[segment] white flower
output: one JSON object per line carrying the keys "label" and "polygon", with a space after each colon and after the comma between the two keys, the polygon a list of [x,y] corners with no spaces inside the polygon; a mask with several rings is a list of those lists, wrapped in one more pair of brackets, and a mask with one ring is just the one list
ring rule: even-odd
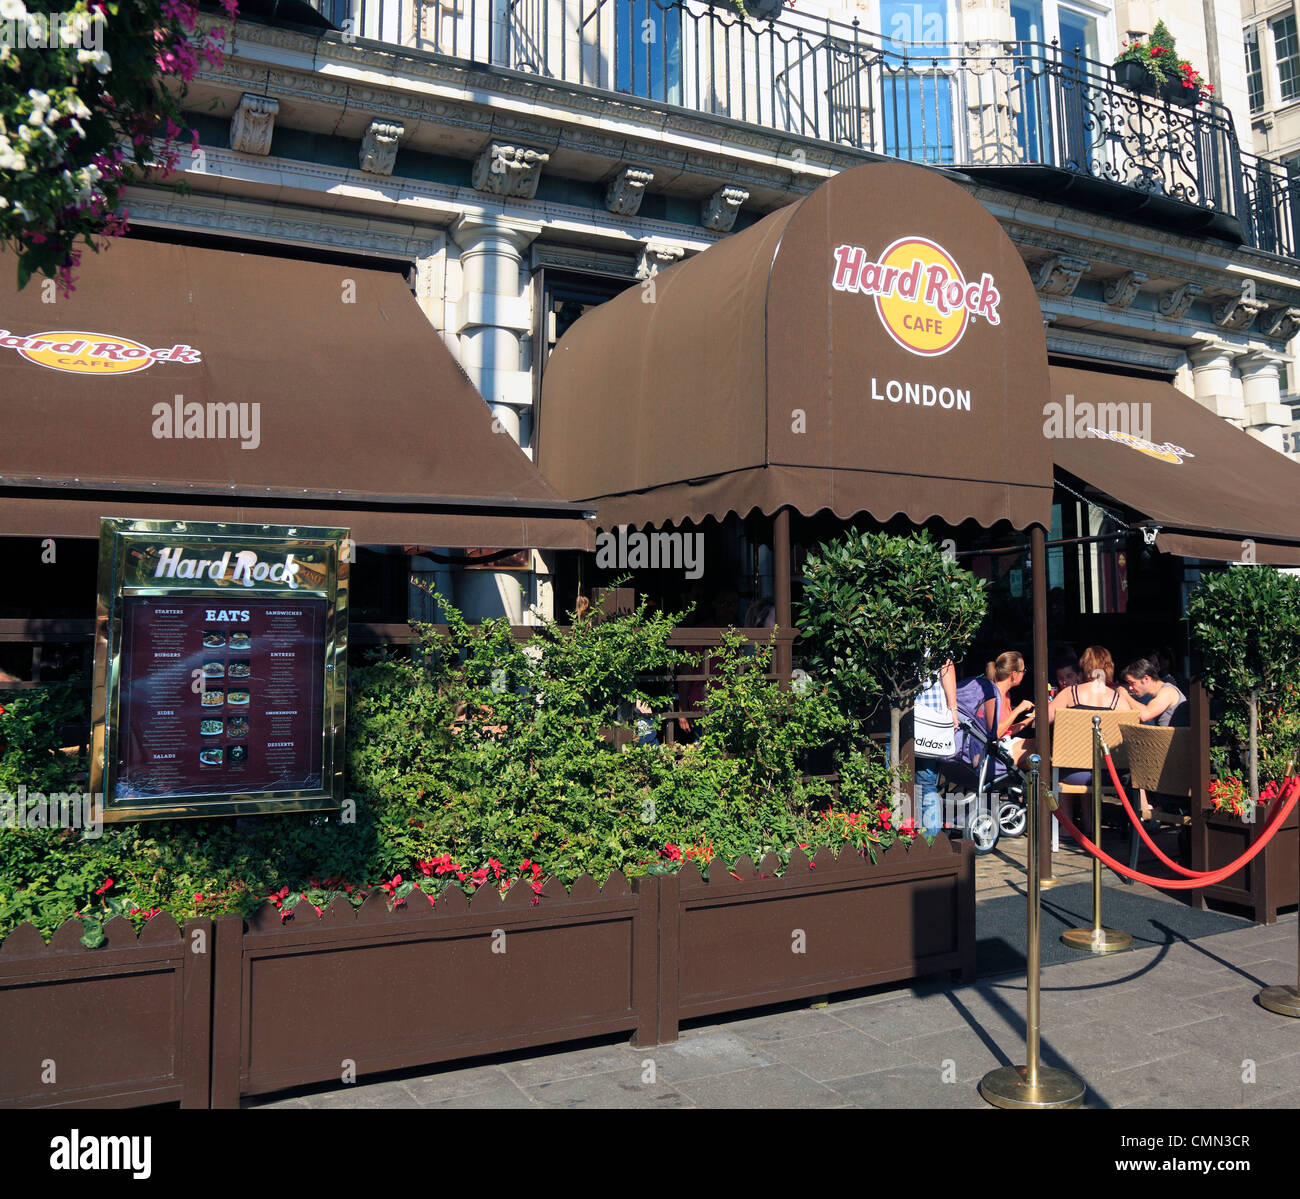
{"label": "white flower", "polygon": [[77,49],[77,60],[79,64],[90,63],[102,74],[108,73],[111,69],[111,62],[109,54],[105,51],[97,50]]}
{"label": "white flower", "polygon": [[0,19],[17,21],[24,19],[28,14],[23,0],[0,0]]}
{"label": "white flower", "polygon": [[9,207],[9,200],[2,195],[0,195],[0,211],[8,207]]}

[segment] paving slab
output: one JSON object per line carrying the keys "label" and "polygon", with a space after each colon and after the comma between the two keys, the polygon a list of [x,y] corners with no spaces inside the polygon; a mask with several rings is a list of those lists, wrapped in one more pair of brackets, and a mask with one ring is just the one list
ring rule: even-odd
{"label": "paving slab", "polygon": [[915,1063],[916,1058],[899,1046],[889,1045],[858,1030],[846,1030],[842,1032],[828,1032],[805,1038],[780,1040],[768,1043],[768,1051],[775,1057],[820,1082],[861,1075],[896,1066]]}
{"label": "paving slab", "polygon": [[721,1074],[699,1075],[680,1084],[680,1090],[700,1107],[755,1108],[815,1108],[844,1106],[845,1097],[789,1065],[772,1064]]}

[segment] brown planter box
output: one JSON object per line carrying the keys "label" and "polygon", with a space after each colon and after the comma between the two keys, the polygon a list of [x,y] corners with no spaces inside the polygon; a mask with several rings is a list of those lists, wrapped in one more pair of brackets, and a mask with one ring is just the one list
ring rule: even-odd
{"label": "brown planter box", "polygon": [[[35,929],[22,925],[0,947],[0,1106],[145,1104],[179,1100],[185,1106],[236,1107],[241,1096],[341,1079],[350,1061],[353,1077],[629,1030],[637,1047],[677,1039],[678,1020],[951,970],[973,980],[975,965],[974,859],[970,844],[938,840],[893,848],[874,866],[854,851],[797,854],[780,878],[773,854],[757,869],[744,857],[731,871],[715,860],[706,883],[692,864],[681,873],[628,880],[616,871],[602,888],[585,875],[569,891],[552,879],[534,907],[532,891],[521,883],[502,901],[490,887],[469,898],[452,889],[431,906],[417,889],[393,912],[378,894],[357,909],[338,899],[319,917],[302,903],[284,923],[269,904],[247,922],[235,915],[187,923],[183,936],[169,916],[154,917],[138,939],[126,920],[106,924],[107,946],[92,951],[80,946],[81,924],[69,920],[46,947]],[[47,1058],[56,1063],[57,1086],[39,1081]],[[209,938],[203,953],[190,953],[194,931]]]}
{"label": "brown planter box", "polygon": [[319,919],[309,907],[284,923],[268,904],[245,926],[239,916],[218,919],[214,996],[213,1107],[236,1107],[241,1096],[341,1078],[346,1060],[352,1062],[355,1076],[635,1029],[637,1041],[654,1036],[655,895],[651,889],[634,888],[616,871],[601,888],[585,875],[567,893],[558,882],[548,883],[536,907],[529,886],[517,883],[504,901],[489,887],[470,898],[452,888],[432,906],[418,890],[390,913],[383,895],[373,895],[358,909],[337,898]]}
{"label": "brown planter box", "polygon": [[[1199,889],[1199,906],[1204,907],[1206,900],[1247,908],[1256,923],[1276,923],[1279,908],[1296,904],[1300,881],[1300,809],[1299,805],[1264,850],[1250,862],[1220,884]],[[1196,870],[1210,870],[1226,865],[1246,851],[1257,841],[1267,818],[1267,812],[1261,811],[1253,824],[1212,812],[1207,807],[1193,812],[1191,831],[1191,867]]]}
{"label": "brown planter box", "polygon": [[32,925],[18,926],[0,946],[0,1107],[124,1107],[175,1101],[188,1108],[208,1105],[212,943],[210,921],[192,920],[181,930],[169,915],[152,917],[138,937],[129,921],[119,917],[104,925],[107,944],[91,951],[79,943],[84,930],[79,920],[65,923],[47,945]]}
{"label": "brown planter box", "polygon": [[[974,854],[970,842],[939,837],[930,845],[919,839],[910,850],[896,845],[873,865],[849,847],[836,858],[829,849],[820,849],[810,863],[798,850],[784,874],[773,878],[777,860],[770,854],[756,871],[749,858],[741,858],[732,872],[715,859],[706,883],[692,863],[678,874],[660,876],[659,907],[661,959],[658,1040],[675,1041],[679,1020],[911,978],[941,971],[959,971],[964,982],[975,978]],[[802,930],[802,952],[794,952],[796,930]]]}

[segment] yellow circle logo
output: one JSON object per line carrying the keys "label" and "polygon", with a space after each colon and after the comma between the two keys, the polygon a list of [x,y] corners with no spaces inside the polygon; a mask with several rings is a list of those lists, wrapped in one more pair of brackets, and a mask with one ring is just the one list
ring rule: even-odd
{"label": "yellow circle logo", "polygon": [[1123,444],[1157,460],[1173,464],[1182,464],[1183,460],[1196,456],[1183,448],[1168,442],[1159,445],[1138,436],[1120,431],[1103,432],[1092,430],[1095,434]]}
{"label": "yellow circle logo", "polygon": [[967,286],[960,270],[951,255],[936,243],[922,237],[910,236],[895,241],[880,255],[879,262],[883,276],[891,278],[892,285],[885,294],[876,293],[875,302],[880,319],[893,339],[905,349],[922,356],[934,356],[949,352],[961,339],[968,324]]}
{"label": "yellow circle logo", "polygon": [[81,331],[58,330],[35,334],[19,339],[25,344],[15,347],[23,358],[40,366],[66,372],[101,375],[129,373],[147,368],[157,360],[157,353],[146,346],[128,339]]}

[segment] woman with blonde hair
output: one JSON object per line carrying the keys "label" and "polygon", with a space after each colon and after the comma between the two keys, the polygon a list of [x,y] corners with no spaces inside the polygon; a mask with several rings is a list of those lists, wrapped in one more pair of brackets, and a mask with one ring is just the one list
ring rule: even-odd
{"label": "woman with blonde hair", "polygon": [[1096,711],[1137,708],[1125,689],[1114,687],[1115,666],[1112,656],[1106,648],[1099,646],[1089,646],[1080,657],[1078,671],[1084,681],[1065,688],[1052,700],[1049,711],[1049,722],[1054,720],[1056,713],[1063,708],[1079,708]]}

